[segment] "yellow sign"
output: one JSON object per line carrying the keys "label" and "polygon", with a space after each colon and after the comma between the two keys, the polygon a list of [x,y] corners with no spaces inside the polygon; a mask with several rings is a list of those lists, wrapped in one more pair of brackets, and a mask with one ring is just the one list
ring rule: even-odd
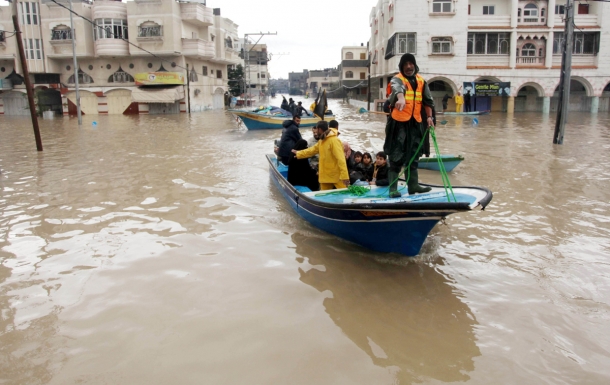
{"label": "yellow sign", "polygon": [[135,81],[136,85],[157,85],[161,84],[178,85],[184,85],[184,76],[182,73],[174,72],[149,72],[147,73],[139,73],[135,74]]}

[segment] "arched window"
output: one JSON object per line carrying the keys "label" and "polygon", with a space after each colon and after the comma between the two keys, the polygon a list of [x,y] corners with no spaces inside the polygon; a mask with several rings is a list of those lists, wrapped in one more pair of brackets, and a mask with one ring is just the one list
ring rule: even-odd
{"label": "arched window", "polygon": [[523,13],[524,17],[524,22],[537,22],[538,20],[538,6],[532,3],[528,3],[530,4],[525,5]]}
{"label": "arched window", "polygon": [[[93,78],[89,75],[84,72],[79,68],[78,73],[78,78],[79,84],[87,84],[94,83]],[[68,84],[75,84],[74,74],[68,78]]]}
{"label": "arched window", "polygon": [[141,24],[138,28],[138,37],[145,37],[143,38],[152,37],[162,37],[163,35],[162,26],[152,21],[148,21]]}
{"label": "arched window", "polygon": [[51,40],[72,40],[72,33],[71,28],[65,25],[61,24],[53,28],[52,32],[52,36]]}
{"label": "arched window", "polygon": [[521,50],[521,56],[527,56],[532,57],[536,56],[536,48],[533,44],[529,43],[528,43],[524,45],[523,46]]}
{"label": "arched window", "polygon": [[345,59],[348,60],[352,60],[353,58],[353,53],[351,52],[347,52],[346,55]]}
{"label": "arched window", "polygon": [[129,74],[126,72],[119,66],[119,68],[116,72],[109,76],[108,81],[108,83],[129,83],[134,82],[134,78]]}
{"label": "arched window", "polygon": [[346,78],[350,78],[350,79],[354,77],[352,76],[354,76],[352,71],[346,71],[345,76]]}

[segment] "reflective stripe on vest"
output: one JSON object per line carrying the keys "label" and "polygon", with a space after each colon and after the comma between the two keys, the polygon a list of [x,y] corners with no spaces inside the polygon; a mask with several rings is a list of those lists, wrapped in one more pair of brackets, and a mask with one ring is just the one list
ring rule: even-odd
{"label": "reflective stripe on vest", "polygon": [[392,111],[391,115],[394,120],[404,122],[409,121],[413,115],[417,122],[422,122],[421,112],[424,86],[424,79],[420,75],[416,74],[417,86],[415,92],[412,88],[410,82],[401,74],[394,76],[401,80],[406,89],[405,94],[405,108],[401,111],[395,108]]}

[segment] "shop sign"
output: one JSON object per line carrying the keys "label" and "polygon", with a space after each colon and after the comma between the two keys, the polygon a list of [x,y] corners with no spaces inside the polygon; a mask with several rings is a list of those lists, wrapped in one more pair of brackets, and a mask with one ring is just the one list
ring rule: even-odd
{"label": "shop sign", "polygon": [[510,96],[510,82],[463,82],[464,94],[470,92],[471,96]]}
{"label": "shop sign", "polygon": [[137,86],[146,85],[183,85],[185,80],[183,74],[178,72],[148,72],[146,73],[136,73],[134,77]]}

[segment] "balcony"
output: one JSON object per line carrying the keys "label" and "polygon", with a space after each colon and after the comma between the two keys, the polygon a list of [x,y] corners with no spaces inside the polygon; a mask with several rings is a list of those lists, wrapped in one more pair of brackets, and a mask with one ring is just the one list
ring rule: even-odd
{"label": "balcony", "polygon": [[98,0],[93,3],[92,10],[92,19],[102,19],[106,18],[127,20],[127,13],[126,4],[121,2],[116,1],[102,0]]}
{"label": "balcony", "polygon": [[189,57],[195,57],[203,59],[213,59],[216,55],[215,45],[214,42],[207,41],[199,39],[188,39],[182,38],[182,52],[184,56]]}
{"label": "balcony", "polygon": [[72,31],[68,29],[69,30],[53,30],[52,33],[50,43],[55,46],[60,45],[68,44],[71,45],[72,43]]}
{"label": "balcony", "polygon": [[510,15],[503,16],[487,15],[477,15],[475,16],[468,16],[468,27],[476,29],[479,28],[510,28]]}
{"label": "balcony", "polygon": [[181,13],[181,17],[183,21],[200,27],[203,26],[211,26],[214,22],[214,18],[212,9],[198,3],[180,3]]}
{"label": "balcony", "polygon": [[100,39],[95,41],[95,52],[97,57],[122,56],[129,56],[129,45],[127,41],[120,39]]}
{"label": "balcony", "polygon": [[[572,54],[572,68],[598,68],[598,55],[582,55]],[[560,68],[562,63],[562,55],[553,54],[552,66],[556,68]]]}
{"label": "balcony", "polygon": [[516,60],[517,67],[540,67],[544,66],[545,62],[545,57],[525,56],[520,56],[522,57],[517,57]]}

